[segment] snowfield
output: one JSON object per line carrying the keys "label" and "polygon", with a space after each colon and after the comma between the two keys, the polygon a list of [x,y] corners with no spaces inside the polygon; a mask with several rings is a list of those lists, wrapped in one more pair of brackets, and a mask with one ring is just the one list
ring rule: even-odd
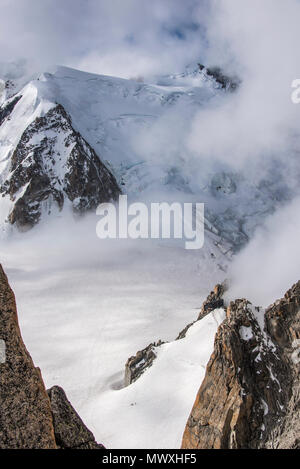
{"label": "snowfield", "polygon": [[[24,234],[0,247],[0,257],[16,295],[20,322],[23,338],[35,362],[41,369],[47,387],[57,384],[64,388],[69,398],[88,427],[95,433],[96,439],[110,448],[179,448],[185,424],[204,374],[206,364],[212,351],[215,332],[224,313],[219,311],[194,325],[183,340],[173,342],[178,334],[187,324],[196,319],[202,302],[216,278],[222,279],[224,274],[211,264],[211,270],[207,271],[208,261],[180,248],[145,242],[105,243],[92,236],[92,226],[66,232],[60,227],[61,238],[56,238],[57,224],[31,234]],[[171,342],[160,347],[158,356],[153,365],[138,381],[123,389],[125,365],[128,358],[150,343],[160,339]],[[68,239],[73,232],[72,243]]]}

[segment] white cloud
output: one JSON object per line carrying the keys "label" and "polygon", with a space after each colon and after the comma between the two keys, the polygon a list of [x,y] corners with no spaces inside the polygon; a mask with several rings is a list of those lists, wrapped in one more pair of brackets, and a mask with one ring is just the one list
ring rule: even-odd
{"label": "white cloud", "polygon": [[230,270],[231,289],[229,291],[227,296],[231,298],[247,298],[256,305],[260,305],[267,306],[272,303],[278,298],[282,297],[289,288],[300,279],[300,245],[299,241],[300,225],[299,213],[300,199],[297,198],[287,206],[268,218],[263,227],[258,230],[255,237],[249,244],[237,257]]}
{"label": "white cloud", "polygon": [[[297,0],[289,0],[283,3],[279,0],[246,0],[242,2],[231,0],[215,0],[212,7],[213,12],[208,23],[207,33],[209,40],[206,59],[208,63],[222,65],[231,73],[236,71],[243,81],[239,94],[220,107],[200,112],[194,122],[189,144],[190,148],[201,156],[215,158],[241,166],[246,162],[264,158],[290,152],[293,144],[289,137],[298,133],[299,108],[291,104],[291,85],[293,80],[299,76],[300,50],[296,45],[300,38],[299,26],[300,4]],[[213,133],[216,138],[211,138]]]}
{"label": "white cloud", "polygon": [[183,3],[179,0],[154,0],[150,2],[143,0],[115,0],[111,2],[104,0],[33,0],[0,0],[1,14],[0,27],[0,38],[1,62],[23,57],[34,59],[44,66],[55,63],[81,68],[98,73],[114,74],[126,77],[134,74],[172,70],[175,67],[180,67],[188,60],[195,59],[201,52],[200,34],[198,30],[199,22],[195,22],[193,14],[196,7],[206,11],[206,0],[187,0]]}

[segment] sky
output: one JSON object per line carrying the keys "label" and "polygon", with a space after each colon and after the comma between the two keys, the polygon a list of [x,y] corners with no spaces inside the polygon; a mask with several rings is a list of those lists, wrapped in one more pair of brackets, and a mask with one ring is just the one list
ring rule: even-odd
{"label": "sky", "polygon": [[[91,72],[120,76],[124,78],[181,71],[186,64],[201,61],[208,65],[220,65],[235,70],[241,74],[253,71],[253,66],[262,66],[271,60],[274,70],[280,60],[296,61],[297,47],[287,48],[288,44],[297,42],[298,36],[299,0],[266,0],[262,2],[257,0],[185,0],[110,0],[0,0],[0,62],[9,62],[25,58],[31,60],[31,66],[45,69],[51,65],[65,65]],[[270,48],[275,52],[270,56]]]}
{"label": "sky", "polygon": [[0,0],[0,39],[1,61],[9,61],[26,57],[34,60],[43,66],[50,64],[58,64],[71,66],[89,71],[126,77],[143,74],[179,69],[188,62],[196,60],[201,56],[205,42],[205,21],[209,8],[207,0],[154,0],[150,2],[141,0]]}
{"label": "sky", "polygon": [[[242,74],[253,72],[253,67],[264,66],[271,61],[274,68],[278,66],[278,59],[296,63],[296,47],[288,49],[287,44],[295,43],[298,39],[299,0],[288,0],[284,2],[280,0],[244,0],[240,2],[232,0],[151,0],[52,0],[0,0],[0,62],[10,62],[26,58],[31,60],[31,67],[37,66],[41,70],[53,65],[65,65],[91,72],[120,76],[125,78],[182,71],[186,64],[201,61],[208,65],[221,65]],[[270,56],[271,48],[275,52]]]}

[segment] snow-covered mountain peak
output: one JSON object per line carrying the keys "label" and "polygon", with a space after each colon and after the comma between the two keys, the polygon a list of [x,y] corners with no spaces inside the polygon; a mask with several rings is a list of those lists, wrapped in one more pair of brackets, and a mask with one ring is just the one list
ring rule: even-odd
{"label": "snow-covered mountain peak", "polygon": [[0,160],[2,205],[1,210],[2,229],[5,229],[5,224],[17,225],[22,230],[30,228],[38,222],[43,215],[49,215],[62,210],[66,205],[70,205],[75,212],[82,212],[94,208],[100,203],[116,198],[120,191],[114,177],[101,161],[93,149],[73,127],[71,118],[62,105],[56,102],[55,87],[45,76],[44,80],[37,79],[30,82],[16,95],[7,100],[1,107],[0,121],[1,125],[0,132],[1,145],[0,150]]}
{"label": "snow-covered mountain peak", "polygon": [[239,79],[234,76],[229,76],[223,72],[220,67],[206,67],[199,62],[187,65],[183,71],[162,76],[154,77],[154,81],[158,84],[169,86],[198,87],[204,87],[208,85],[217,90],[223,89],[231,91],[236,90],[240,83]]}
{"label": "snow-covered mountain peak", "polygon": [[[62,66],[55,67],[48,72],[37,74],[15,93],[5,97],[0,108],[0,218],[1,227],[9,227],[11,223],[25,227],[32,226],[42,218],[59,213],[63,209],[84,211],[95,207],[96,203],[117,195],[121,191],[134,200],[168,200],[202,202],[206,204],[206,227],[210,237],[226,252],[229,246],[237,250],[246,243],[266,213],[271,213],[280,201],[281,181],[277,179],[263,185],[225,165],[217,167],[208,161],[201,162],[186,143],[194,116],[200,111],[230,100],[236,83],[216,68],[206,68],[199,64],[188,66],[183,73],[153,80],[154,84],[83,72]],[[69,165],[84,164],[86,170],[84,181],[79,178],[80,184],[80,193],[68,190]],[[97,188],[95,176],[91,168],[98,165],[107,183],[106,198]],[[22,77],[18,76],[15,90],[19,89]],[[28,211],[29,205],[34,208],[30,217]],[[77,159],[72,157],[73,151],[77,152]],[[43,177],[42,190],[38,190]],[[79,183],[73,179],[74,188]]]}

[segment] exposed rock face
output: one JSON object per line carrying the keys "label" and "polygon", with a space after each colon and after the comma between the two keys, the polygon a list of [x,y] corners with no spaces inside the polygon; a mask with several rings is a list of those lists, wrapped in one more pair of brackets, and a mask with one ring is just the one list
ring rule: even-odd
{"label": "exposed rock face", "polygon": [[240,83],[239,79],[235,77],[230,77],[224,74],[224,73],[220,67],[213,67],[207,68],[203,65],[202,64],[198,64],[200,71],[201,71],[206,73],[208,77],[210,77],[216,81],[220,86],[220,87],[229,91],[235,91],[238,87]]}
{"label": "exposed rock face", "polygon": [[290,399],[285,417],[283,418],[270,434],[266,444],[266,449],[300,449],[300,383],[298,378],[293,386],[293,390],[292,395]]}
{"label": "exposed rock face", "polygon": [[87,428],[71,405],[62,389],[55,386],[47,392],[39,369],[35,367],[22,339],[20,332],[14,295],[8,283],[7,278],[0,265],[0,449],[100,449],[104,447],[96,443],[93,435]]}
{"label": "exposed rock face", "polygon": [[283,385],[289,389],[290,397],[284,418],[280,420],[268,438],[266,448],[293,449],[300,449],[300,348],[300,281],[286,293],[285,297],[269,307],[266,311],[266,323],[268,331],[274,342],[278,343],[279,354],[282,360],[286,364],[289,371],[289,375],[287,375]]}
{"label": "exposed rock face", "polygon": [[157,343],[152,343],[142,350],[137,352],[135,356],[129,358],[125,366],[125,386],[129,385],[138,379],[148,368],[152,366],[153,362],[157,357],[155,349],[164,343],[160,341]]}
{"label": "exposed rock face", "polygon": [[299,424],[295,424],[295,413],[299,415],[299,362],[295,358],[295,340],[299,339],[300,282],[286,294],[284,299],[277,302],[265,311],[254,307],[245,300],[237,300],[228,306],[226,319],[219,328],[215,340],[214,351],[207,366],[206,375],[198,393],[183,436],[182,448],[192,449],[299,447]]}
{"label": "exposed rock face", "polygon": [[221,284],[217,284],[214,289],[209,295],[202,305],[201,310],[199,314],[198,319],[199,320],[201,319],[214,310],[219,308],[223,308],[224,307],[224,303],[223,296],[226,291],[227,288],[225,283]]}
{"label": "exposed rock face", "polygon": [[[61,210],[65,202],[69,201],[75,213],[82,213],[96,208],[98,204],[116,199],[120,192],[118,185],[113,175],[100,160],[92,148],[72,126],[71,118],[60,104],[49,110],[44,117],[37,118],[26,128],[11,158],[10,172],[0,188],[1,195],[8,196],[14,203],[13,208],[9,216],[9,222],[23,230],[30,228],[40,220],[43,211],[48,214],[55,210]],[[1,112],[6,113],[6,108]]]}
{"label": "exposed rock face", "polygon": [[102,449],[105,447],[97,443],[91,431],[89,431],[69,401],[63,389],[57,386],[53,386],[48,392],[50,400],[53,419],[55,437],[58,448],[63,449]]}
{"label": "exposed rock face", "polygon": [[0,449],[15,449],[37,448],[52,449],[57,448],[54,435],[50,402],[41,377],[40,371],[35,367],[22,339],[19,328],[14,295],[8,283],[7,278],[0,265],[0,332],[1,346],[0,375]]}
{"label": "exposed rock face", "polygon": [[298,282],[286,293],[284,298],[275,302],[274,304],[267,308],[265,313],[266,323],[266,327],[273,340],[278,344],[281,355],[285,357],[285,360],[289,360],[291,356],[294,341],[299,340],[300,338],[300,282]]}
{"label": "exposed rock face", "polygon": [[14,98],[13,98],[4,106],[0,107],[0,126],[1,126],[5,119],[10,115],[18,101],[22,98],[22,96],[18,96]]}
{"label": "exposed rock face", "polygon": [[203,318],[214,310],[220,308],[224,308],[224,301],[223,296],[227,289],[226,282],[221,284],[217,284],[212,292],[211,292],[203,303],[197,319],[197,320],[187,325],[179,334],[176,340],[179,340],[185,338],[187,332],[195,323]]}

